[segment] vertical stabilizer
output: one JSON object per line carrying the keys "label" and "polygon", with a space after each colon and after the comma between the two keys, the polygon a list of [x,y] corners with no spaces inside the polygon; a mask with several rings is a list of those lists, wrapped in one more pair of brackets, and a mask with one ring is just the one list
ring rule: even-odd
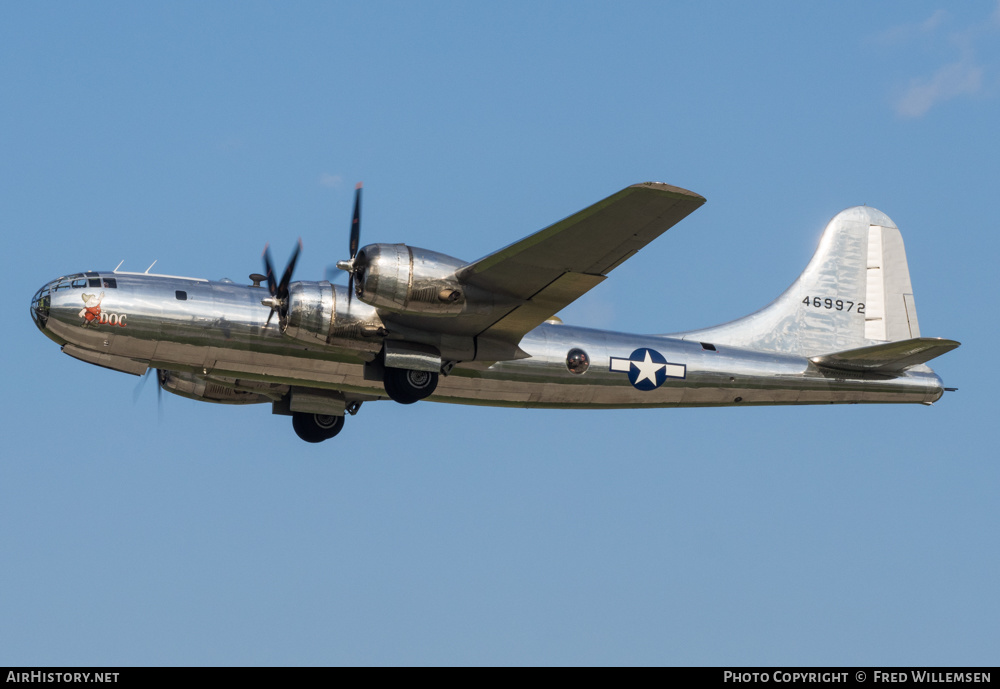
{"label": "vertical stabilizer", "polygon": [[847,209],[835,216],[827,225],[815,254],[803,273],[784,293],[768,306],[746,317],[719,326],[675,335],[680,338],[778,352],[813,356],[886,342],[918,338],[920,334],[904,246],[899,230],[887,216],[874,208],[862,206]]}

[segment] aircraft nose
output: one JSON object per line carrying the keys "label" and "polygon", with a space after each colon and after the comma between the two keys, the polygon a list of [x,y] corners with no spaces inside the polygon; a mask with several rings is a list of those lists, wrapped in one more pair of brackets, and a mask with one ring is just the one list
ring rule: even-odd
{"label": "aircraft nose", "polygon": [[37,327],[44,332],[48,320],[51,304],[51,293],[54,282],[49,282],[38,290],[33,297],[31,303],[31,315]]}

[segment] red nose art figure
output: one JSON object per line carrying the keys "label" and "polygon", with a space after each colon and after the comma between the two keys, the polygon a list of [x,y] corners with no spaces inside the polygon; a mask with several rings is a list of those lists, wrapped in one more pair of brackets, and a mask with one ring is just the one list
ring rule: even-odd
{"label": "red nose art figure", "polygon": [[101,292],[99,296],[83,293],[82,298],[86,307],[79,312],[79,316],[85,319],[89,324],[99,320],[101,309],[100,305],[106,293]]}

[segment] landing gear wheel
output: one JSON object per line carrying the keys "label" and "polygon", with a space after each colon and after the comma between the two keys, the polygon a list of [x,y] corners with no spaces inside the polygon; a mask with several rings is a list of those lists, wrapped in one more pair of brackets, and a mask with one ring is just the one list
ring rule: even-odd
{"label": "landing gear wheel", "polygon": [[436,388],[439,377],[438,373],[394,368],[386,368],[384,374],[384,385],[386,392],[391,399],[402,404],[411,404],[430,396]]}
{"label": "landing gear wheel", "polygon": [[302,440],[312,443],[318,443],[336,436],[343,428],[345,421],[345,416],[337,416],[307,413],[294,412],[292,421],[295,432]]}

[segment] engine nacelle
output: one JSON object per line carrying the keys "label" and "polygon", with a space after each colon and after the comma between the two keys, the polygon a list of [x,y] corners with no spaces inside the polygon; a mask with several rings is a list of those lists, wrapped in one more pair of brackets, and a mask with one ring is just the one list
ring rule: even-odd
{"label": "engine nacelle", "polygon": [[355,259],[355,293],[364,302],[380,309],[401,313],[416,313],[424,315],[453,315],[463,312],[467,305],[466,289],[454,277],[456,271],[467,263],[443,254],[402,244],[374,244],[363,247]]}
{"label": "engine nacelle", "polygon": [[309,342],[348,347],[353,350],[366,351],[373,355],[380,351],[382,336],[386,332],[375,308],[356,299],[348,306],[346,288],[332,285],[328,282],[299,282],[291,284],[289,290],[287,319],[284,325],[284,334],[295,339]]}

